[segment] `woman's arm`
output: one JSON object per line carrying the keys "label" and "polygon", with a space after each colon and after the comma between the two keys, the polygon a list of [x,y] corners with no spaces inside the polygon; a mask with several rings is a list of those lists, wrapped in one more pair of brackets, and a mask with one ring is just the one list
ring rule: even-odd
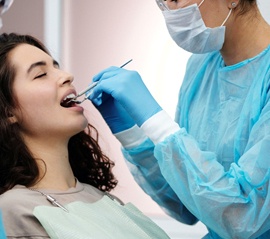
{"label": "woman's arm", "polygon": [[131,129],[115,135],[125,148],[122,149],[124,155],[127,161],[128,166],[135,180],[146,193],[168,214],[176,219],[181,222],[188,224],[194,224],[199,220],[191,214],[182,203],[162,175],[156,158],[154,156],[154,145],[152,141],[146,138],[141,129],[135,127]]}
{"label": "woman's arm", "polygon": [[[155,133],[156,126],[155,123],[147,125],[146,134],[155,142],[154,155],[158,162],[161,173],[178,197],[188,209],[193,214],[209,228],[217,233],[223,238],[255,238],[270,230],[270,212],[269,208],[270,202],[269,184],[270,178],[270,104],[268,103],[263,109],[260,117],[251,130],[245,152],[241,155],[239,159],[233,163],[228,171],[225,171],[223,167],[217,160],[217,156],[214,152],[202,151],[193,137],[187,133],[185,129],[181,129],[177,132],[170,134],[164,139],[164,133],[160,139]],[[167,128],[170,123],[168,118],[166,125],[160,124]],[[154,133],[150,134],[152,129]]]}

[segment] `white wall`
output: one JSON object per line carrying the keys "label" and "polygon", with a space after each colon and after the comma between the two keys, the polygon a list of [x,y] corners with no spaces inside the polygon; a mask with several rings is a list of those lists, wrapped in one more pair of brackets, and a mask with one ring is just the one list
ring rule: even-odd
{"label": "white wall", "polygon": [[260,9],[262,14],[268,23],[270,23],[270,12],[269,14],[270,6],[270,1],[266,0],[257,0],[258,2],[259,9]]}
{"label": "white wall", "polygon": [[29,34],[33,35],[43,41],[44,39],[44,0],[14,0],[14,2],[9,10],[1,16],[3,22],[3,26],[0,30],[0,32],[13,32],[25,34]]}

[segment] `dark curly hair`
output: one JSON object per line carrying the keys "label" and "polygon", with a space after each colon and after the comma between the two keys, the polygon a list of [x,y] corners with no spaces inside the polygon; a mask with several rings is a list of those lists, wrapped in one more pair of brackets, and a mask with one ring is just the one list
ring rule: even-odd
{"label": "dark curly hair", "polygon": [[[33,186],[40,178],[38,166],[35,159],[26,145],[20,134],[20,125],[17,123],[10,123],[10,116],[12,116],[12,111],[18,104],[14,98],[12,90],[15,74],[15,68],[10,64],[9,57],[9,52],[21,44],[27,44],[32,45],[40,49],[50,55],[45,46],[37,39],[29,35],[19,35],[15,33],[4,33],[0,35],[0,195],[13,187],[17,184],[23,185],[27,187]],[[117,185],[117,181],[112,173],[112,168],[114,164],[107,156],[103,154],[98,144],[98,131],[89,123],[87,129],[71,137],[68,144],[69,160],[73,171],[76,178],[81,182],[89,184],[103,191],[109,191]],[[91,136],[95,135],[95,139]]]}

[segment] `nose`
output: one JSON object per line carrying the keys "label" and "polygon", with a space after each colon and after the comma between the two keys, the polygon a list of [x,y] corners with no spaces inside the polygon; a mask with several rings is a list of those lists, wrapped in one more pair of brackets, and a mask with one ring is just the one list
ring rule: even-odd
{"label": "nose", "polygon": [[74,80],[74,76],[67,72],[63,71],[62,70],[59,78],[59,83],[62,87],[62,85],[71,84]]}

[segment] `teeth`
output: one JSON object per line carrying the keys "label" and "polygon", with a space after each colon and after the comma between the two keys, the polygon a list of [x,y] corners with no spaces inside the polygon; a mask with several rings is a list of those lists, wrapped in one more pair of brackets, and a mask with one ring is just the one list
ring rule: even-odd
{"label": "teeth", "polygon": [[75,97],[75,94],[73,93],[68,95],[64,98],[63,102],[64,101],[68,99],[71,99]]}

